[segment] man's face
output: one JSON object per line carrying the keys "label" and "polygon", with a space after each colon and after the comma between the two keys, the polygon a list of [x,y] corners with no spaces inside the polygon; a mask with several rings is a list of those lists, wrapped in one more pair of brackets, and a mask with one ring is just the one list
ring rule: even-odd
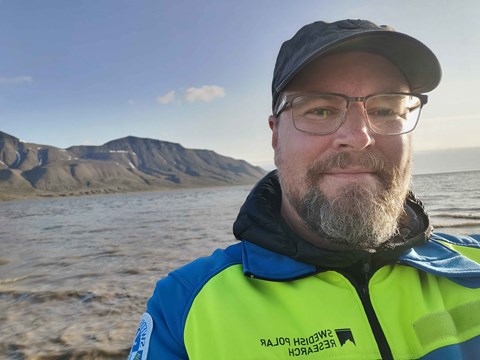
{"label": "man's face", "polygon": [[[411,135],[384,136],[373,133],[368,127],[362,103],[350,103],[343,125],[335,133],[321,136],[301,132],[295,129],[289,108],[282,112],[277,119],[270,117],[270,125],[273,131],[272,141],[282,189],[282,215],[291,226],[308,240],[315,243],[317,238],[327,238],[332,247],[375,248],[392,236],[396,229],[410,180],[411,146]],[[308,66],[295,77],[285,90],[286,94],[305,92],[321,92],[338,93],[353,97],[359,97],[372,94],[410,91],[408,83],[397,67],[381,56],[360,52],[351,52],[332,55],[319,59]]]}

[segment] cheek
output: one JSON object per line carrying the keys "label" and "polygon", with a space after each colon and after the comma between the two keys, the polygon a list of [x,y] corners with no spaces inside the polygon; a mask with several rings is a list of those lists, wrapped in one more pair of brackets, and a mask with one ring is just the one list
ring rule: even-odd
{"label": "cheek", "polygon": [[328,141],[329,137],[325,136],[319,137],[300,132],[292,127],[288,126],[291,124],[282,123],[278,129],[278,133],[276,138],[277,144],[275,151],[276,154],[278,152],[282,159],[282,161],[290,163],[292,167],[300,168],[302,166],[306,166],[310,165],[322,157],[324,153],[328,151],[329,144]]}
{"label": "cheek", "polygon": [[[284,167],[288,167],[292,171],[296,169],[299,171],[303,168],[307,167],[319,157],[319,152],[316,147],[300,137],[291,136],[289,137],[279,137],[275,154],[276,162],[279,160]],[[276,163],[278,167],[280,164]]]}
{"label": "cheek", "polygon": [[409,165],[411,160],[412,148],[412,138],[410,134],[398,136],[377,138],[376,143],[376,147],[381,151],[388,162],[392,165],[400,166],[402,168]]}

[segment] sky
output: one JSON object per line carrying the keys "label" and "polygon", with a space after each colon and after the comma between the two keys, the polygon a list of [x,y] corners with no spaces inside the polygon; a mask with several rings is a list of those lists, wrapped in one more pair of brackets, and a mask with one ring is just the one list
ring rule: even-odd
{"label": "sky", "polygon": [[441,61],[443,76],[440,86],[431,93],[414,136],[416,151],[479,146],[480,120],[480,33],[478,25],[480,2],[476,0],[448,1],[443,0],[365,1],[319,0],[48,0],[0,0],[0,130],[26,141],[65,148],[74,145],[100,145],[111,140],[131,135],[179,143],[188,148],[207,149],[267,168],[273,167],[270,131],[267,120],[271,112],[271,78],[279,47],[303,25],[317,20],[334,21],[347,18],[368,19],[378,24],[387,24],[418,39],[428,45]]}

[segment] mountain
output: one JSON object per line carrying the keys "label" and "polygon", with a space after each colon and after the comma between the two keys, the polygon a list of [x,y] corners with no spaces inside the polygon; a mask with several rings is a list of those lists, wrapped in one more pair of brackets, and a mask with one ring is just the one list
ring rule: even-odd
{"label": "mountain", "polygon": [[130,136],[112,141],[100,146],[75,146],[65,149],[60,149],[52,146],[26,143],[11,135],[0,132],[0,199],[5,199],[32,196],[74,195],[167,189],[189,187],[253,184],[266,173],[262,168],[255,167],[244,161],[220,155],[212,151],[188,149],[176,143]]}

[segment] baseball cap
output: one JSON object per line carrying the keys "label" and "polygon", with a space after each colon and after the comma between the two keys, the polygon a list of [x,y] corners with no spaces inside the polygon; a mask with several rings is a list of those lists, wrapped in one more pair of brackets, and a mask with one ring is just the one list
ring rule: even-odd
{"label": "baseball cap", "polygon": [[431,91],[437,87],[441,78],[441,67],[437,58],[429,48],[418,40],[408,35],[396,31],[391,27],[384,25],[379,26],[367,20],[343,20],[330,23],[319,21],[306,25],[299,30],[291,39],[284,42],[280,49],[275,66],[272,84],[272,107],[274,108],[281,93],[293,78],[297,74],[309,63],[321,56],[334,53],[348,51],[363,51],[377,54],[385,57],[400,69],[409,83],[412,92],[421,93]]}

